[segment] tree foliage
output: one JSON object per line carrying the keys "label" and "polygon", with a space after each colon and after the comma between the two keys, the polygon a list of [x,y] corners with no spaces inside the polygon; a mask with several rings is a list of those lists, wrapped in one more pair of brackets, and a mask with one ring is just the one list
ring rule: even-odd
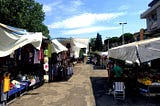
{"label": "tree foliage", "polygon": [[89,42],[90,47],[92,50],[93,51],[102,51],[102,39],[100,34],[98,33],[97,32],[97,37],[95,38],[91,38],[90,40],[90,44]]}
{"label": "tree foliage", "polygon": [[110,37],[112,38],[105,39],[104,42],[105,45],[108,45],[108,41],[109,39],[109,43],[118,43],[119,42],[119,38],[117,37]]}
{"label": "tree foliage", "polygon": [[[90,46],[92,49],[92,51],[102,51],[102,49],[107,50],[106,46],[107,47],[108,47],[108,43],[109,44],[109,48],[121,45],[122,43],[122,36],[118,37],[114,37],[108,38],[104,40],[104,45],[107,45],[103,47],[106,47],[104,48],[103,48],[101,35],[98,33],[97,32],[97,37],[95,38],[91,38],[90,42]],[[134,41],[134,35],[130,33],[125,33],[124,36],[125,43],[129,43]],[[108,42],[109,40],[109,43]]]}
{"label": "tree foliage", "polygon": [[95,49],[98,51],[102,51],[102,39],[100,34],[98,32],[97,35],[95,42]]}
{"label": "tree foliage", "polygon": [[95,45],[96,38],[91,38],[90,41],[89,45],[93,52],[94,51],[96,50]]}
{"label": "tree foliage", "polygon": [[108,45],[108,39],[109,41],[109,46],[113,47],[112,46],[112,45],[117,46],[121,44],[122,44],[122,37],[124,34],[124,38],[125,44],[128,43],[130,43],[134,41],[134,35],[130,33],[127,33],[123,34],[123,35],[119,37],[115,37],[109,38],[104,40],[105,45]]}
{"label": "tree foliage", "polygon": [[45,15],[45,14],[42,9],[42,5],[37,2],[34,0],[0,0],[0,22],[4,24],[20,28],[26,29],[27,31],[34,32],[42,32],[44,36],[49,37],[49,31],[47,27],[43,23]]}
{"label": "tree foliage", "polygon": [[129,43],[134,41],[134,35],[130,33],[124,33],[123,35],[119,37],[119,41],[123,42],[122,41],[122,36],[124,36],[124,39],[125,43]]}

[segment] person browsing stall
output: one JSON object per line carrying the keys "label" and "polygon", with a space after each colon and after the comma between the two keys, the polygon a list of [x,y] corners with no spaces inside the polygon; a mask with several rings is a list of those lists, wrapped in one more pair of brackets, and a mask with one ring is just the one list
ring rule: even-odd
{"label": "person browsing stall", "polygon": [[120,65],[119,63],[115,63],[113,68],[113,72],[115,81],[121,81],[122,79],[123,74],[123,70]]}

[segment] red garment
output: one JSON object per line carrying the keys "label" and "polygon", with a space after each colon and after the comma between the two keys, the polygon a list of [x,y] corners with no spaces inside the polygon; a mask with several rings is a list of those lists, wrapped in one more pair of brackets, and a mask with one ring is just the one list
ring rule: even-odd
{"label": "red garment", "polygon": [[38,55],[39,53],[38,58],[39,60],[43,60],[44,59],[44,55],[42,47],[41,50],[40,48]]}
{"label": "red garment", "polygon": [[11,83],[10,84],[10,89],[12,89],[15,85]]}

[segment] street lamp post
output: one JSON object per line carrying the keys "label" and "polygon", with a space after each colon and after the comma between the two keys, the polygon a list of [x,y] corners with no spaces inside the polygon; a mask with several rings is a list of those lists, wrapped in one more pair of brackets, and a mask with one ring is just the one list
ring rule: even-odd
{"label": "street lamp post", "polygon": [[128,24],[125,22],[121,22],[118,24],[122,25],[122,44],[124,44],[124,24]]}

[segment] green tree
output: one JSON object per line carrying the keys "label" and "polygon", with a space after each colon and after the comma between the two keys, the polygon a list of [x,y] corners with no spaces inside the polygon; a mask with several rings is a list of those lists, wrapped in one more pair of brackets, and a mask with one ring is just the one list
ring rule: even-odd
{"label": "green tree", "polygon": [[107,45],[108,48],[108,39],[109,41],[109,48],[113,47],[111,46],[115,44],[116,45],[120,44],[119,43],[119,38],[117,37],[112,37],[104,40],[104,44]]}
{"label": "green tree", "polygon": [[134,40],[134,35],[130,33],[124,33],[123,35],[119,37],[119,41],[123,42],[122,41],[122,36],[124,36],[125,45],[127,43],[133,42]]}
{"label": "green tree", "polygon": [[94,51],[96,50],[95,45],[96,38],[91,38],[90,41],[89,46],[93,52]]}
{"label": "green tree", "polygon": [[0,21],[1,23],[15,27],[26,29],[27,31],[34,32],[42,32],[44,36],[49,37],[49,31],[47,27],[43,23],[45,15],[45,14],[42,9],[42,5],[37,2],[34,0],[0,0]]}
{"label": "green tree", "polygon": [[[114,37],[110,38],[104,40],[104,44],[108,46],[108,39],[109,41],[109,48],[121,45],[122,43],[122,36],[118,37]],[[134,35],[130,33],[126,33],[122,35],[124,35],[124,38],[125,44],[128,43],[134,42]]]}
{"label": "green tree", "polygon": [[95,42],[95,49],[99,51],[102,51],[102,39],[100,34],[98,32],[97,35]]}
{"label": "green tree", "polygon": [[118,43],[119,42],[119,38],[117,37],[113,37],[111,38],[110,39],[110,43]]}

